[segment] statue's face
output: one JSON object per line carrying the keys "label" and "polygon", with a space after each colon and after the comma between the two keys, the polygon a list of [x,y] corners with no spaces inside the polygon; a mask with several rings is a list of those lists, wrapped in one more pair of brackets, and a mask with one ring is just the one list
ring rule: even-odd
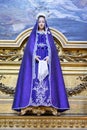
{"label": "statue's face", "polygon": [[39,30],[43,30],[45,27],[45,21],[44,17],[40,17],[38,20],[38,26]]}

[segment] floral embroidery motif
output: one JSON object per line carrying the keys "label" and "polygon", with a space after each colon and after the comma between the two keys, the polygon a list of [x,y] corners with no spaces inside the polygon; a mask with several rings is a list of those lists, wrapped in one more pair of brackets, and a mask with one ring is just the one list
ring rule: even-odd
{"label": "floral embroidery motif", "polygon": [[51,105],[50,101],[50,97],[47,98],[46,93],[48,90],[48,86],[47,86],[45,81],[40,81],[42,82],[36,83],[37,84],[33,87],[32,91],[35,91],[36,98],[34,101],[32,98],[32,105],[36,105],[34,106],[41,105],[49,105],[47,106]]}

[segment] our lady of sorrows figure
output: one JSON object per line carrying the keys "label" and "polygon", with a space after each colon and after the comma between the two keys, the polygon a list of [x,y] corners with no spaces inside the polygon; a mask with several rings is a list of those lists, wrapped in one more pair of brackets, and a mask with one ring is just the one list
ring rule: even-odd
{"label": "our lady of sorrows figure", "polygon": [[12,109],[17,111],[22,115],[23,115],[27,114],[35,109],[36,111],[34,112],[38,113],[37,111],[39,107],[39,114],[42,114],[49,110],[50,111],[51,111],[53,115],[57,115],[59,113],[57,112],[62,112],[69,109],[70,108],[64,82],[63,76],[59,59],[53,37],[51,32],[47,24],[45,15],[43,14],[39,14],[37,18],[35,26],[34,26],[30,35],[28,41],[24,50],[24,53],[22,61],[19,72],[17,83],[15,91],[14,99],[12,107]]}

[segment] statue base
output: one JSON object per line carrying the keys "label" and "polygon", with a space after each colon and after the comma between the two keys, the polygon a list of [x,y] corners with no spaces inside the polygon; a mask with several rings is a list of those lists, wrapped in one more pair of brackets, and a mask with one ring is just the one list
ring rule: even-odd
{"label": "statue base", "polygon": [[57,116],[20,116],[14,115],[10,116],[10,115],[3,116],[4,115],[0,116],[0,128],[16,128],[14,129],[23,128],[39,129],[42,128],[44,129],[49,128],[51,129],[56,128],[63,128],[61,129],[66,128],[87,128],[87,117],[85,116],[63,116],[65,115]]}

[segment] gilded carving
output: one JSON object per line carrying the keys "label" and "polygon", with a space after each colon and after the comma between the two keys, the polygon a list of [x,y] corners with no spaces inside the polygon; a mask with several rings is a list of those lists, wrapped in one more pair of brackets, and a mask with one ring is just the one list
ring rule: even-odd
{"label": "gilded carving", "polygon": [[[55,43],[60,59],[63,72],[66,86],[68,96],[69,96],[71,108],[70,113],[87,113],[86,97],[87,95],[87,49],[87,42],[79,42],[74,41],[70,42],[59,32],[56,30],[52,28],[51,29],[54,39]],[[9,113],[12,112],[13,114],[13,111],[11,111],[11,106],[12,102],[11,101],[15,92],[15,88],[18,74],[24,51],[28,38],[32,29],[27,29],[18,36],[17,39],[13,40],[7,40],[9,41],[4,40],[0,40],[0,97],[3,97],[0,103],[1,104],[3,99],[7,99],[3,104],[6,108],[4,110],[6,114],[8,108]],[[15,127],[21,126],[25,127],[26,126],[28,127],[32,125],[31,123],[25,123],[23,119],[22,121],[24,122],[19,124],[20,120],[17,121],[15,118],[14,121],[10,119],[9,120],[7,123],[8,118],[6,121],[6,124],[5,123],[3,125],[7,125],[11,127],[15,124]],[[66,126],[67,128],[69,121],[67,123],[65,119],[63,123],[62,124],[61,120],[56,120],[56,123],[57,121],[56,127]],[[70,126],[73,127],[73,126],[77,121],[72,120],[71,122],[70,120]],[[33,124],[35,126],[39,125],[38,128],[40,128],[40,126],[44,127],[44,125],[44,123],[40,124],[36,123]],[[49,126],[55,127],[55,123],[51,122],[51,124],[50,125],[46,124],[45,127]],[[1,113],[3,109],[2,104],[0,107]],[[74,99],[75,96],[78,100]],[[77,110],[76,109],[77,106],[79,106]],[[80,99],[77,97],[79,97],[82,96]],[[34,120],[32,120],[32,124],[33,123]],[[9,122],[14,122],[12,124]],[[81,124],[82,126],[82,122],[81,120]],[[79,120],[78,123],[80,123]],[[80,125],[78,126],[77,124],[78,128]],[[8,103],[7,102],[8,99]],[[81,103],[80,101],[81,99]],[[4,118],[3,121],[4,122]],[[18,126],[17,124],[18,122]]]}
{"label": "gilded carving", "polygon": [[[75,49],[77,50],[74,49],[74,50],[69,49],[71,50],[67,49],[69,50],[66,49],[63,49],[62,45],[61,47],[59,40],[58,42],[58,38],[56,41],[54,37],[56,47],[58,52],[59,58],[60,56],[60,61],[63,62],[87,62],[87,52],[84,48],[84,50]],[[5,62],[9,61],[14,62],[12,61],[18,62],[16,61],[21,61],[23,56],[25,45],[26,47],[26,43],[28,38],[26,38],[23,42],[21,46],[17,48],[9,48],[11,49],[7,48],[4,48],[4,47],[0,49],[0,62],[5,61]]]}
{"label": "gilded carving", "polygon": [[[68,96],[71,96],[76,95],[87,89],[87,75],[83,76],[80,76],[76,79],[80,79],[82,82],[80,84],[73,88],[66,88]],[[15,91],[14,87],[10,87],[5,85],[2,83],[0,83],[0,91],[6,94],[10,94],[12,97],[14,95]],[[0,80],[3,78],[7,78],[3,75],[0,75]]]}
{"label": "gilded carving", "polygon": [[72,116],[68,117],[70,116],[64,117],[59,117],[55,116],[57,117],[50,116],[52,117],[45,116],[47,117],[43,116],[42,117],[40,116],[30,116],[28,117],[24,116],[18,117],[20,116],[9,116],[3,117],[5,116],[1,117],[0,118],[0,127],[3,128],[33,128],[31,129],[36,128],[40,128],[38,129],[42,128],[46,129],[47,128],[75,128],[73,129],[78,128],[87,128],[87,117],[74,117]]}

